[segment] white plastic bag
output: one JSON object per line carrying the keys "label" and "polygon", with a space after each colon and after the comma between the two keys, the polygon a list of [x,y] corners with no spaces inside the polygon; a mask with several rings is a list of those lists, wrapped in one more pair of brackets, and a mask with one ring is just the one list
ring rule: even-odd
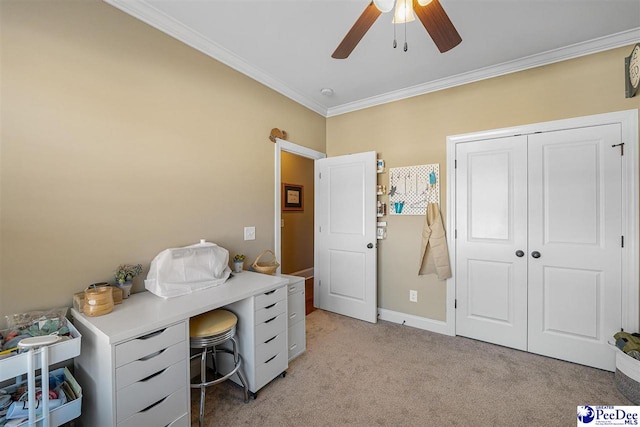
{"label": "white plastic bag", "polygon": [[159,253],[152,261],[149,272],[145,281],[145,288],[156,295],[166,298],[179,296],[222,284],[227,280],[231,272],[228,265],[229,259],[229,251],[215,244],[202,241],[201,243],[181,248],[170,248]]}

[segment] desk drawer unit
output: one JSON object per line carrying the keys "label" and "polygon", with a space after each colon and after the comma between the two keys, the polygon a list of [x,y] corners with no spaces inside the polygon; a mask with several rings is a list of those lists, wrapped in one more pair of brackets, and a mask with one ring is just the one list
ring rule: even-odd
{"label": "desk drawer unit", "polygon": [[175,414],[183,410],[187,403],[187,397],[188,393],[185,388],[181,388],[158,402],[136,413],[118,424],[119,427],[161,426],[188,426],[188,414],[182,414],[184,415],[176,420]]}
{"label": "desk drawer unit", "polygon": [[287,308],[287,303],[284,299],[273,303],[263,308],[256,307],[255,317],[254,321],[255,325],[261,324],[273,318],[278,315],[286,312]]}
{"label": "desk drawer unit", "polygon": [[255,301],[255,307],[256,311],[262,308],[264,308],[276,302],[285,300],[285,295],[287,291],[286,287],[283,287],[258,295],[254,297]]}
{"label": "desk drawer unit", "polygon": [[182,322],[115,346],[116,408],[116,421],[118,426],[169,425],[179,420],[188,413],[187,390],[188,367],[187,360],[186,325]]}
{"label": "desk drawer unit", "polygon": [[290,361],[304,352],[306,348],[306,331],[305,308],[305,287],[304,278],[300,277],[292,277],[288,286],[288,295],[287,299],[288,311],[288,360]]}
{"label": "desk drawer unit", "polygon": [[[243,369],[248,381],[250,392],[255,393],[280,374],[284,373],[288,366],[287,337],[287,289],[286,285],[272,291],[229,305],[228,309],[235,313],[238,318],[237,337],[239,344],[239,349],[243,359]],[[239,383],[238,377],[233,376],[232,380]]]}
{"label": "desk drawer unit", "polygon": [[116,356],[115,361],[117,367],[139,359],[166,348],[173,344],[186,340],[186,331],[183,322],[145,335],[117,345],[115,351]]}

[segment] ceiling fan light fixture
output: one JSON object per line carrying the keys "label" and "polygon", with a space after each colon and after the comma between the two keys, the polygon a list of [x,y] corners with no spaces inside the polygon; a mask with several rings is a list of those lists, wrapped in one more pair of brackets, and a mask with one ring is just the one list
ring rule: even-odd
{"label": "ceiling fan light fixture", "polygon": [[396,3],[393,21],[391,21],[395,24],[399,24],[404,23],[411,22],[415,20],[415,16],[413,10],[413,0],[397,0]]}
{"label": "ceiling fan light fixture", "polygon": [[373,0],[373,2],[375,6],[380,12],[385,13],[391,11],[393,8],[395,0]]}
{"label": "ceiling fan light fixture", "polygon": [[429,4],[433,0],[418,0],[418,4],[423,7]]}

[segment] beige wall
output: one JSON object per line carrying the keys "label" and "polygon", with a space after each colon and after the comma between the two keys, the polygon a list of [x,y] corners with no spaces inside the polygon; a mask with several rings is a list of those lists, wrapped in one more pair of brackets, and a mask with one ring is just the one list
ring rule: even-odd
{"label": "beige wall", "polygon": [[[100,1],[4,0],[0,2],[1,51],[0,218],[0,315],[32,309],[71,304],[72,294],[93,282],[111,280],[111,273],[119,263],[142,263],[146,269],[155,255],[165,248],[195,243],[202,237],[253,260],[263,248],[274,248],[273,144],[267,138],[272,127],[285,128],[292,139],[317,151],[325,151],[325,119],[311,111]],[[243,229],[247,225],[256,226],[256,241],[243,241]],[[144,288],[139,276],[133,290]]]}
{"label": "beige wall", "polygon": [[283,183],[303,185],[304,211],[282,211],[282,218],[285,227],[281,228],[282,248],[282,265],[281,272],[286,273],[291,273],[310,268],[314,266],[314,228],[314,160],[286,152],[282,152],[281,163],[281,179]]}
{"label": "beige wall", "polygon": [[[446,175],[445,139],[448,135],[640,107],[640,97],[624,99],[623,59],[631,50],[627,47],[326,119],[98,0],[4,0],[0,2],[0,315],[32,309],[71,304],[71,294],[93,282],[111,279],[113,268],[124,262],[148,264],[157,253],[167,247],[191,244],[202,237],[254,259],[263,248],[273,248],[273,144],[266,139],[272,127],[285,128],[293,141],[332,155],[377,150],[390,167],[439,162],[444,185]],[[444,319],[445,285],[431,276],[416,276],[422,217],[388,217],[388,237],[379,248],[379,307],[435,319]],[[242,241],[244,225],[256,225],[257,241]],[[408,303],[408,289],[419,290],[419,303]],[[139,277],[133,290],[143,289]],[[386,173],[379,182],[389,184]],[[446,190],[442,185],[444,211]]]}
{"label": "beige wall", "polygon": [[[624,99],[624,58],[632,51],[630,46],[488,80],[334,117],[327,120],[327,155],[332,156],[355,152],[375,150],[385,159],[387,168],[432,163],[440,163],[442,212],[446,216],[446,136],[451,135],[622,110],[640,108],[640,97]],[[421,227],[424,221],[421,217],[387,216],[388,236],[379,246],[378,270],[378,307],[438,320],[445,320],[445,282],[439,280],[433,275],[417,276]],[[413,304],[408,301],[409,289],[418,289],[419,301]],[[388,185],[388,174],[379,176],[379,182]]]}

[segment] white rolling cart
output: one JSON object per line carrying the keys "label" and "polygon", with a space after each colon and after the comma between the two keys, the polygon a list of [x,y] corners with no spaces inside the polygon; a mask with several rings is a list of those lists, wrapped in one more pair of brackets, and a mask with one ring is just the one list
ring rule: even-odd
{"label": "white rolling cart", "polygon": [[[48,387],[49,381],[42,381],[42,412],[38,411],[40,415],[36,416],[35,393],[36,371],[40,369],[42,378],[49,378],[49,366],[75,358],[80,354],[81,342],[81,335],[69,321],[67,324],[71,333],[71,339],[61,341],[59,337],[47,336],[28,338],[21,341],[19,347],[28,351],[11,357],[0,360],[0,383],[15,379],[15,386],[24,384],[24,375],[27,375],[28,393],[28,413],[29,419],[18,426],[36,426],[40,427],[59,426],[80,416],[82,401],[81,388],[76,384],[76,389],[81,393],[78,398],[67,402],[61,406],[49,410]],[[51,373],[64,372],[68,380],[76,382],[65,367]]]}

